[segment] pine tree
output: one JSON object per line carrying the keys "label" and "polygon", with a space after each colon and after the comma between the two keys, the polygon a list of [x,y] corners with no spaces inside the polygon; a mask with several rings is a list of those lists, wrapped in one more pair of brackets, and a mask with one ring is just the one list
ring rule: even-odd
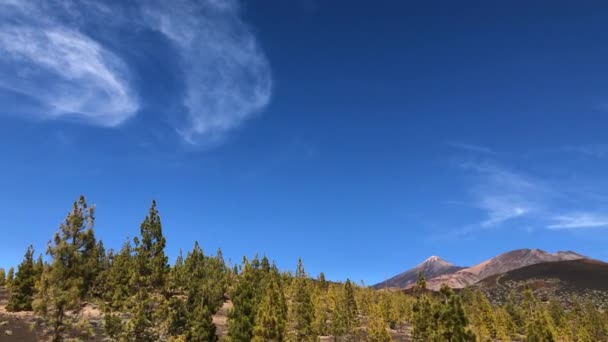
{"label": "pine tree", "polygon": [[187,339],[190,341],[201,341],[199,342],[207,341],[211,342],[217,340],[216,333],[216,328],[212,321],[212,312],[203,299],[204,295],[198,291],[202,289],[193,289],[188,296],[188,302],[187,306],[188,310],[187,331]]}
{"label": "pine tree", "polygon": [[12,286],[12,285],[14,278],[14,269],[11,265],[8,270],[5,283],[5,287],[9,290],[10,293]]}
{"label": "pine tree", "polygon": [[5,286],[6,282],[6,274],[4,268],[0,268],[0,287]]}
{"label": "pine tree", "polygon": [[132,300],[132,303],[129,309],[130,313],[130,317],[126,322],[124,335],[128,341],[133,341],[151,342],[160,340],[155,319],[157,318],[155,310],[159,302],[158,297],[154,297],[142,288],[136,294]]}
{"label": "pine tree", "polygon": [[329,326],[328,324],[330,308],[329,307],[328,284],[320,281],[325,278],[320,275],[317,281],[317,285],[315,288],[313,299],[314,305],[314,317],[313,328],[316,334],[320,336],[325,336],[329,334]]}
{"label": "pine tree", "polygon": [[467,305],[468,317],[475,333],[479,339],[484,341],[493,339],[497,337],[497,323],[494,309],[484,294],[478,288],[474,291],[467,289],[462,291],[461,295]]}
{"label": "pine tree", "polygon": [[185,289],[187,296],[187,328],[188,332],[187,336],[189,340],[198,341],[212,341],[216,339],[215,326],[212,322],[212,314],[218,310],[223,303],[223,298],[227,288],[228,272],[220,250],[215,257],[206,257],[196,241],[193,250],[189,252],[184,263],[184,272],[183,276],[186,284]]}
{"label": "pine tree", "polygon": [[551,342],[556,341],[555,337],[546,319],[547,318],[540,314],[527,324],[526,338],[526,342]]}
{"label": "pine tree", "polygon": [[163,235],[161,222],[156,205],[156,201],[153,200],[148,214],[145,218],[140,227],[140,238],[135,238],[135,253],[138,279],[137,286],[144,287],[148,290],[159,290],[164,288],[165,284],[166,276],[169,270],[168,259],[164,251],[166,240]]}
{"label": "pine tree", "polygon": [[342,304],[344,306],[346,329],[346,334],[350,336],[359,325],[357,304],[355,299],[354,290],[354,286],[351,281],[347,279],[344,286],[344,296]]}
{"label": "pine tree", "polygon": [[110,250],[107,256],[107,265],[98,277],[96,284],[96,291],[104,301],[106,308],[109,312],[125,309],[129,298],[133,295],[135,290],[131,281],[134,278],[133,273],[135,273],[135,263],[132,255],[133,249],[128,239],[123,245],[119,252],[115,254]]}
{"label": "pine tree", "polygon": [[123,333],[124,329],[122,322],[122,320],[119,315],[110,313],[104,313],[103,324],[103,330],[105,335],[109,341],[119,341]]}
{"label": "pine tree", "polygon": [[167,329],[167,310],[168,304],[165,295],[167,275],[170,270],[167,257],[164,250],[166,244],[166,240],[163,235],[160,217],[156,208],[156,201],[152,201],[148,214],[140,226],[140,237],[134,237],[134,256],[127,259],[125,250],[125,261],[129,261],[131,268],[129,272],[130,276],[128,286],[130,297],[126,304],[126,309],[133,313],[126,323],[125,332],[128,339],[134,339],[138,341],[155,341],[164,337]]}
{"label": "pine tree", "polygon": [[307,278],[301,259],[298,262],[295,276],[293,280],[291,295],[291,302],[289,308],[289,341],[312,341],[317,340],[313,330],[314,312],[314,308],[308,283]]}
{"label": "pine tree", "polygon": [[35,266],[33,258],[34,252],[33,246],[30,245],[25,254],[24,259],[18,267],[18,270],[13,281],[12,288],[6,309],[9,311],[28,311],[32,310],[32,301],[34,293],[35,284],[38,279],[36,273]]}
{"label": "pine tree", "polygon": [[261,298],[259,291],[259,278],[256,274],[257,271],[247,259],[243,257],[243,264],[241,268],[241,273],[238,280],[231,293],[233,307],[228,314],[228,335],[231,341],[250,341],[253,337],[253,331],[255,324],[255,320],[259,303]]}
{"label": "pine tree", "polygon": [[438,338],[436,334],[439,330],[435,309],[428,296],[424,294],[418,297],[413,309],[413,320],[412,324],[413,326],[412,337],[413,341],[418,341],[423,342],[430,341],[434,341]]}
{"label": "pine tree", "polygon": [[[47,254],[52,258],[51,264],[44,268],[38,287],[34,307],[35,311],[44,319],[47,325],[47,331],[53,341],[58,341],[71,332],[69,326],[87,324],[79,320],[83,317],[79,317],[80,305],[83,293],[86,287],[85,280],[89,271],[86,267],[86,262],[92,244],[94,247],[94,208],[87,205],[85,198],[81,196],[79,200],[74,203],[72,210],[68,215],[65,222],[61,226],[59,232],[55,234],[53,243],[49,243]],[[66,314],[71,311],[70,315]]]}
{"label": "pine tree", "polygon": [[336,284],[330,284],[328,288],[328,294],[327,294],[330,312],[330,322],[329,331],[332,336],[336,337],[343,336],[346,332],[346,316],[347,316],[345,308],[343,304],[344,293],[344,287],[340,285]]}
{"label": "pine tree", "polygon": [[39,254],[37,259],[34,265],[33,270],[34,276],[36,281],[39,281],[42,275],[44,268],[44,264],[41,253]]}
{"label": "pine tree", "polygon": [[171,268],[168,277],[168,292],[172,295],[183,294],[185,290],[184,288],[186,284],[186,272],[184,264],[184,260],[181,248],[174,264]]}
{"label": "pine tree", "polygon": [[414,288],[416,293],[419,295],[421,295],[425,293],[426,289],[426,281],[424,276],[422,272],[419,272],[418,274],[418,278],[416,284]]}
{"label": "pine tree", "polygon": [[259,342],[270,341],[284,341],[286,336],[286,324],[288,311],[285,296],[280,284],[278,274],[271,274],[270,278],[266,286],[266,290],[256,314],[255,325],[253,333],[253,341]]}
{"label": "pine tree", "polygon": [[395,329],[399,318],[399,314],[396,308],[397,302],[396,298],[391,298],[395,296],[388,292],[383,291],[380,295],[380,301],[379,306],[382,317],[387,324],[390,328]]}
{"label": "pine tree", "polygon": [[324,291],[327,291],[328,285],[327,280],[326,282],[325,276],[323,272],[321,272],[318,276],[317,280],[317,284],[320,289]]}
{"label": "pine tree", "polygon": [[387,330],[387,322],[383,319],[382,311],[379,304],[372,304],[369,317],[369,323],[368,336],[367,341],[374,342],[388,342],[393,340]]}
{"label": "pine tree", "polygon": [[476,340],[475,335],[467,329],[468,320],[463,307],[461,297],[454,294],[452,289],[444,285],[440,291],[444,298],[443,299],[440,315],[440,329],[442,337],[445,341],[462,342]]}
{"label": "pine tree", "polygon": [[526,312],[527,316],[526,335],[526,342],[551,342],[555,341],[555,338],[552,325],[550,321],[550,316],[540,304],[535,297],[531,289],[529,288],[525,288],[523,294],[522,306]]}

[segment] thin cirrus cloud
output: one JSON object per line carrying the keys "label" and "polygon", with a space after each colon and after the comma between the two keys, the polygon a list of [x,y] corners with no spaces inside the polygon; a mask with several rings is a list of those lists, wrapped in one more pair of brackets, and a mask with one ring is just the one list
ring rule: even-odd
{"label": "thin cirrus cloud", "polygon": [[[209,0],[144,1],[129,3],[128,11],[118,3],[93,3],[67,0],[42,2],[31,0],[0,0],[0,71],[3,77],[0,81],[0,91],[22,95],[33,99],[27,108],[28,113],[49,119],[74,118],[91,124],[110,127],[119,125],[136,115],[142,103],[153,99],[138,98],[135,69],[121,57],[121,52],[106,45],[88,33],[87,24],[96,23],[105,30],[104,34],[121,45],[121,32],[125,30],[155,32],[167,38],[175,52],[185,87],[180,96],[185,113],[174,113],[171,121],[175,125],[174,129],[187,141],[193,143],[220,141],[227,132],[237,127],[264,108],[270,100],[272,85],[270,66],[249,27],[241,20],[239,2],[231,0]],[[14,112],[25,112],[26,108],[21,102],[14,102],[23,107],[10,108]]]}
{"label": "thin cirrus cloud", "polygon": [[507,221],[531,215],[541,210],[543,206],[543,200],[546,195],[543,186],[524,176],[491,163],[461,163],[461,168],[473,173],[475,184],[469,189],[474,202],[473,205],[484,212],[484,217],[477,225],[482,228],[490,228],[498,226]]}
{"label": "thin cirrus cloud", "polygon": [[254,36],[239,16],[239,3],[235,1],[224,1],[212,0],[196,2],[185,0],[159,1],[151,5],[148,0],[142,7],[145,22],[151,27],[168,37],[176,47],[182,59],[187,89],[184,95],[184,104],[188,112],[187,123],[177,128],[179,133],[189,142],[214,142],[222,138],[224,133],[236,127],[267,105],[270,99],[272,86],[270,67]]}
{"label": "thin cirrus cloud", "polygon": [[[515,171],[491,162],[468,162],[459,164],[460,168],[469,173],[471,183],[469,190],[472,207],[482,210],[482,216],[476,223],[468,225],[456,233],[463,234],[470,234],[479,229],[497,228],[504,226],[537,226],[552,230],[575,230],[608,227],[608,216],[600,210],[594,210],[605,204],[604,198],[594,193],[590,194],[588,189],[569,179],[546,179],[542,180],[520,172]],[[582,206],[593,209],[577,211]]]}
{"label": "thin cirrus cloud", "polygon": [[129,78],[127,66],[114,54],[76,28],[64,25],[55,18],[51,3],[27,1],[0,0],[0,71],[3,75],[0,79],[0,91],[16,94],[30,98],[32,103],[25,106],[22,101],[15,101],[12,105],[5,104],[5,110],[48,118],[71,117],[102,126],[116,126],[135,114],[138,108],[138,103],[135,93],[129,85]]}
{"label": "thin cirrus cloud", "polygon": [[578,213],[574,213],[567,215],[560,215],[553,218],[553,223],[548,225],[547,228],[552,229],[580,229],[589,228],[608,227],[608,216],[591,213],[580,212]]}

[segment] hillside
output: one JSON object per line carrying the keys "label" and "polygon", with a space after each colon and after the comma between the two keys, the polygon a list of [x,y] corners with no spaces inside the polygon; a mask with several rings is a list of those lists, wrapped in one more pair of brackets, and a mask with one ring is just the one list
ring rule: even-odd
{"label": "hillside", "polygon": [[434,290],[439,290],[443,283],[452,288],[463,288],[471,285],[485,278],[527,266],[542,263],[581,259],[585,257],[572,251],[551,253],[538,249],[520,249],[501,254],[471,267],[463,269],[453,273],[441,275],[427,280],[427,288]]}
{"label": "hillside", "polygon": [[531,287],[539,298],[554,298],[568,304],[573,295],[587,298],[600,307],[608,308],[608,263],[587,259],[550,262],[532,265],[514,270],[501,274],[490,276],[478,282],[474,287],[482,289],[493,303],[503,303],[511,291],[519,291],[525,286]]}
{"label": "hillside", "polygon": [[437,256],[431,256],[416,266],[387,280],[374,285],[371,287],[376,289],[389,288],[404,288],[416,282],[419,273],[421,273],[428,279],[455,272],[465,268],[463,267],[456,266],[448,262]]}

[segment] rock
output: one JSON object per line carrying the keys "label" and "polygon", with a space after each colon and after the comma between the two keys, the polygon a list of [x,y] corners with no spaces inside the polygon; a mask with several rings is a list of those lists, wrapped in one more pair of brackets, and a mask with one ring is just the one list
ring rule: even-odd
{"label": "rock", "polygon": [[8,321],[4,321],[0,322],[0,327],[4,326],[8,326]]}
{"label": "rock", "polygon": [[13,334],[12,330],[6,330],[5,333],[6,336],[12,336]]}

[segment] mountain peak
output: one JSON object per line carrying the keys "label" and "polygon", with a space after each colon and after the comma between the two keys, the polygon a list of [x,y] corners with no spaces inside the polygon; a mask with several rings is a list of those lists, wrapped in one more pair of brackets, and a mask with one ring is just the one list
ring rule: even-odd
{"label": "mountain peak", "polygon": [[423,261],[425,262],[429,262],[444,261],[438,256],[433,255],[431,256],[425,260]]}
{"label": "mountain peak", "polygon": [[453,264],[445,260],[438,256],[434,255],[432,255],[426,259],[421,263],[417,266],[418,268],[423,267],[433,267],[433,265],[441,265],[441,267],[446,267],[453,266]]}
{"label": "mountain peak", "polygon": [[403,288],[415,282],[418,278],[418,274],[422,273],[426,279],[430,279],[442,275],[455,272],[465,267],[457,267],[438,256],[433,255],[426,259],[415,267],[385,281],[373,286],[375,288],[381,288],[390,287]]}

